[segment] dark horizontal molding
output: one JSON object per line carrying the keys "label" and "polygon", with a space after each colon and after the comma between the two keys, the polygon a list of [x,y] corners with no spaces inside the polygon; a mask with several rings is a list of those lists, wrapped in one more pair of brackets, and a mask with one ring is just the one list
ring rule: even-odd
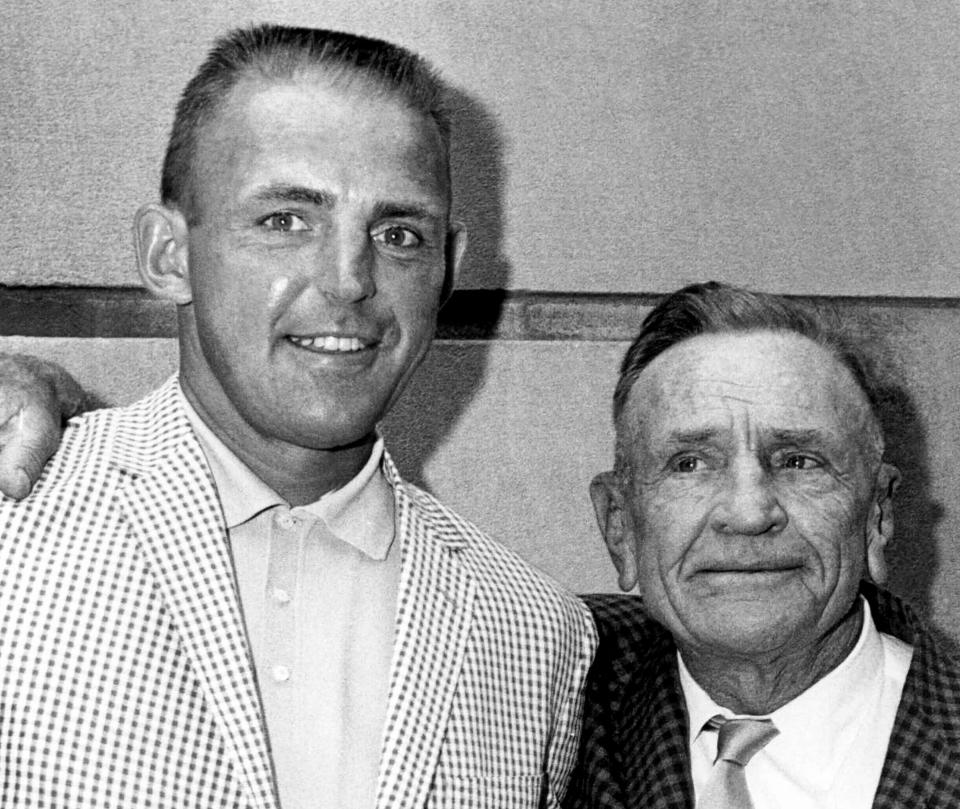
{"label": "dark horizontal molding", "polygon": [[[437,330],[438,339],[461,340],[547,340],[620,341],[633,338],[645,313],[664,296],[656,293],[597,293],[475,289],[456,291],[440,312]],[[0,286],[0,335],[83,338],[168,338],[176,336],[176,306],[157,299],[138,287]],[[838,308],[960,308],[960,298],[796,296],[817,302],[828,302]]]}
{"label": "dark horizontal molding", "polygon": [[176,306],[158,299],[137,287],[0,286],[0,335],[85,338],[96,337],[172,337],[176,335]]}

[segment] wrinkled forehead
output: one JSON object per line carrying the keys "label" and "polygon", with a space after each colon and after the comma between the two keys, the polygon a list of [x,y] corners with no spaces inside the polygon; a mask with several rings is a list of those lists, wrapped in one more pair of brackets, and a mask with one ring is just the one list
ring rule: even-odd
{"label": "wrinkled forehead", "polygon": [[788,430],[819,430],[833,434],[841,440],[861,444],[866,430],[872,434],[873,415],[867,397],[847,368],[829,350],[796,333],[759,331],[743,333],[699,335],[677,344],[655,358],[636,380],[624,412],[633,429],[640,428],[649,436],[704,429],[748,429],[758,434]]}

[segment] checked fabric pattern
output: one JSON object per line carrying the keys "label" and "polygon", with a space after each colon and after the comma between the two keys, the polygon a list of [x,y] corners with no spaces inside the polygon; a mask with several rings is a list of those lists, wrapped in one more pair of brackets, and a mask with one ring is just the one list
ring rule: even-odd
{"label": "checked fabric pattern", "polygon": [[577,756],[584,685],[596,645],[596,631],[584,604],[532,571],[527,564],[417,488],[401,482],[388,458],[387,478],[395,488],[399,534],[404,537],[396,641],[377,807],[434,807],[446,809],[558,807]]}
{"label": "checked fabric pattern", "polygon": [[[564,806],[573,809],[694,809],[687,745],[687,719],[676,663],[676,650],[669,633],[645,615],[639,597],[600,595],[587,597],[600,635],[600,645],[588,681],[580,756]],[[960,667],[942,651],[909,608],[891,594],[864,582],[860,590],[870,603],[877,629],[914,644],[914,651],[873,805],[874,809],[947,809],[960,806]]]}
{"label": "checked fabric pattern", "polygon": [[[60,450],[31,496],[20,504],[0,498],[0,807],[103,809],[244,807],[278,809],[272,764],[219,504],[211,478],[182,408],[182,394],[175,379],[131,407],[99,411],[71,423]],[[587,608],[425,494],[401,481],[388,458],[384,470],[395,492],[398,535],[402,540],[400,598],[378,790],[377,809],[557,806],[576,755],[583,685],[597,639]]]}

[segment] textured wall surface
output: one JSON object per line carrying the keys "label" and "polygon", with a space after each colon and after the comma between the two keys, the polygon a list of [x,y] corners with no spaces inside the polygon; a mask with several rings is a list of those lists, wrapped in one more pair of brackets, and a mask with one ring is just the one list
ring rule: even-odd
{"label": "textured wall surface", "polygon": [[[83,288],[135,285],[128,226],[137,204],[154,200],[160,160],[176,97],[213,37],[231,26],[262,20],[343,28],[405,42],[434,60],[456,87],[454,160],[458,209],[473,231],[464,287],[535,291],[496,321],[497,299],[467,293],[443,333],[456,338],[438,344],[386,427],[405,471],[574,590],[614,589],[616,582],[595,528],[586,491],[591,475],[610,464],[612,439],[606,403],[630,326],[622,318],[656,294],[708,276],[786,293],[836,296],[844,314],[888,362],[894,384],[886,404],[892,456],[905,470],[893,556],[893,581],[960,643],[960,414],[960,103],[960,6],[950,0],[920,4],[891,0],[778,3],[756,0],[701,4],[645,0],[515,2],[424,0],[255,0],[186,5],[135,0],[10,5],[0,24],[0,328],[0,348],[35,351],[61,360],[108,401],[128,401],[153,386],[176,367],[170,314],[146,309],[126,296],[87,297]],[[74,286],[24,294],[20,286]]]}
{"label": "textured wall surface", "polygon": [[133,283],[128,227],[135,206],[154,199],[158,169],[175,99],[212,38],[229,27],[261,19],[344,28],[409,43],[434,60],[457,87],[457,196],[474,233],[466,286],[603,291],[668,291],[682,282],[714,277],[795,293],[953,296],[960,290],[960,186],[956,156],[960,151],[960,6],[951,0],[917,4],[895,0],[778,3],[756,0],[703,4],[644,0],[509,2],[505,0],[324,0],[232,0],[190,5],[129,0],[60,0],[42,4],[8,4],[0,21],[0,178],[0,279],[10,283]]}

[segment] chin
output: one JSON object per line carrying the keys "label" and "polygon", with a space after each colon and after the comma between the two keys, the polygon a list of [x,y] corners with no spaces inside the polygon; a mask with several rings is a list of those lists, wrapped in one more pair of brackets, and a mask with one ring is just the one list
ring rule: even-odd
{"label": "chin", "polygon": [[334,451],[347,449],[374,442],[375,431],[372,427],[368,429],[343,430],[318,429],[293,435],[288,439],[288,443],[308,449],[323,451]]}
{"label": "chin", "polygon": [[737,656],[770,653],[798,643],[803,634],[803,627],[795,622],[795,618],[789,622],[776,620],[769,612],[765,615],[752,617],[744,614],[736,617],[719,615],[715,616],[720,622],[701,627],[698,635],[706,641],[707,645]]}
{"label": "chin", "polygon": [[376,421],[346,422],[321,417],[311,418],[298,417],[292,420],[287,413],[287,417],[279,420],[260,417],[255,424],[257,430],[272,440],[283,443],[291,448],[301,448],[306,450],[331,451],[361,444],[368,440],[375,433]]}

